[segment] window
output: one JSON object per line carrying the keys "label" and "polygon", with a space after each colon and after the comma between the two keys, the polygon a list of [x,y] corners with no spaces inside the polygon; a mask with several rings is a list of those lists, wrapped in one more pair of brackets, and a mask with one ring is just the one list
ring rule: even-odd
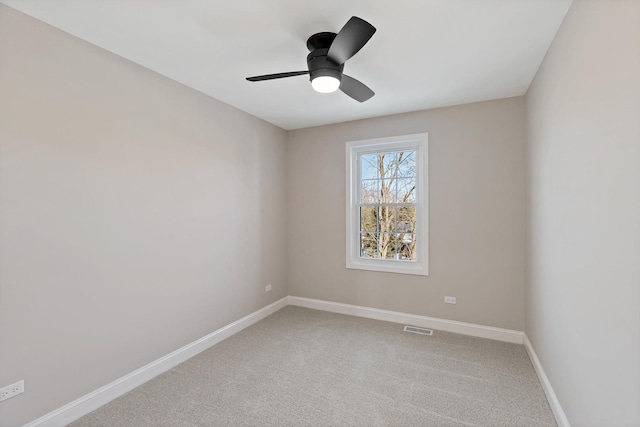
{"label": "window", "polygon": [[351,142],[346,143],[347,171],[347,268],[422,275],[428,275],[428,189],[427,184],[428,150],[427,133]]}

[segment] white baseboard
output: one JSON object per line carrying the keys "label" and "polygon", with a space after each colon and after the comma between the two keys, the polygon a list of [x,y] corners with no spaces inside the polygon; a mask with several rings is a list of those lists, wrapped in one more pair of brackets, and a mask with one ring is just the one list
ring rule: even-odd
{"label": "white baseboard", "polygon": [[523,344],[524,332],[443,319],[391,311],[373,308],[293,296],[288,296],[288,303],[292,305],[338,313],[368,318],[429,328],[472,336],[519,344]]}
{"label": "white baseboard", "polygon": [[227,338],[259,321],[286,306],[288,302],[287,296],[277,301],[207,335],[110,383],[24,426],[25,427],[62,427],[74,421],[168,370]]}
{"label": "white baseboard", "polygon": [[555,418],[558,425],[558,427],[570,427],[570,424],[551,385],[551,384],[543,368],[531,343],[525,333],[524,338],[524,345],[532,363],[546,396]]}

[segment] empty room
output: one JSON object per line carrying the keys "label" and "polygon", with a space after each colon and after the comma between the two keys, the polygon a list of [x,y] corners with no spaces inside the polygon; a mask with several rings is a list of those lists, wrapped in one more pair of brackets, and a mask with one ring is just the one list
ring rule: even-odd
{"label": "empty room", "polygon": [[324,0],[152,1],[0,0],[0,427],[309,426],[375,426],[640,427],[640,0]]}

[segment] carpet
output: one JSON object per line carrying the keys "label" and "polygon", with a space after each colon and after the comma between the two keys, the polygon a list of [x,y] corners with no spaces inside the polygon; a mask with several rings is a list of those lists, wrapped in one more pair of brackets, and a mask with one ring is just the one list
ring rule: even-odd
{"label": "carpet", "polygon": [[403,325],[292,306],[288,306],[74,422],[71,427],[118,426],[412,426],[555,426],[554,417],[524,347],[520,345],[437,331],[431,337],[403,332]]}

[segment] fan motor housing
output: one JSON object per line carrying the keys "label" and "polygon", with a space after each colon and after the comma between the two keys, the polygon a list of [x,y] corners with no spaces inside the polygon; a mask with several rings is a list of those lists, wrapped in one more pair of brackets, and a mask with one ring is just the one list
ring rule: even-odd
{"label": "fan motor housing", "polygon": [[327,54],[331,45],[336,37],[336,33],[330,32],[321,32],[310,36],[307,41],[307,47],[310,51],[307,57],[307,63],[311,81],[320,76],[331,76],[341,80],[344,64],[338,65],[328,59]]}
{"label": "fan motor housing", "polygon": [[307,41],[307,46],[308,50],[312,52],[317,49],[326,48],[328,49],[331,45],[337,34],[332,32],[322,32],[311,35]]}
{"label": "fan motor housing", "polygon": [[341,80],[344,64],[338,65],[328,59],[327,56],[328,48],[320,48],[312,51],[307,57],[307,62],[310,75],[310,80],[313,81],[316,77],[323,76],[331,76]]}

